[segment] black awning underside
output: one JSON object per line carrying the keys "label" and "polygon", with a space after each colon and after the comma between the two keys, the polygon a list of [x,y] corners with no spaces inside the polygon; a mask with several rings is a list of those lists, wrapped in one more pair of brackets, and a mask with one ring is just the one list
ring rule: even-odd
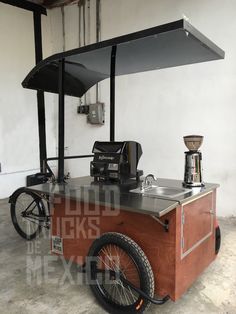
{"label": "black awning underside", "polygon": [[110,76],[111,58],[112,47],[117,46],[116,59],[116,75],[122,75],[185,65],[215,60],[224,58],[224,51],[222,50],[193,27],[185,20],[180,20],[175,22],[166,24],[138,32],[126,35],[109,40],[54,55],[42,61],[30,72],[22,83],[23,87],[36,90],[42,90],[47,92],[58,93],[58,81],[59,61],[65,59],[65,79],[64,84],[65,94],[70,96],[81,97],[94,85]]}

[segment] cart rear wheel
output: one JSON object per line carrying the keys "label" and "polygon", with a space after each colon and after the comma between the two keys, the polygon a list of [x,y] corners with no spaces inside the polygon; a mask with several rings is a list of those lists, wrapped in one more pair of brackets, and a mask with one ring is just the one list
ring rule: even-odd
{"label": "cart rear wheel", "polygon": [[221,243],[221,231],[219,226],[217,226],[215,230],[215,242],[216,240],[215,245],[215,253],[218,254],[220,249]]}
{"label": "cart rear wheel", "polygon": [[35,238],[40,232],[42,227],[42,221],[39,220],[45,217],[45,211],[43,203],[40,198],[33,193],[24,189],[20,189],[14,193],[13,201],[11,199],[11,216],[12,222],[15,228],[19,235],[27,240],[31,240]]}
{"label": "cart rear wheel", "polygon": [[[124,284],[120,278],[110,274],[114,273],[118,273],[133,285],[141,290],[151,297],[154,297],[154,278],[151,266],[146,256],[140,247],[131,239],[123,234],[115,233],[106,233],[96,240],[95,240],[90,249],[89,256],[92,262],[90,264],[90,273],[95,280],[90,285],[92,291],[99,302],[109,313],[142,313],[149,307],[150,303],[130,287]],[[108,271],[109,276],[104,275],[104,271]]]}

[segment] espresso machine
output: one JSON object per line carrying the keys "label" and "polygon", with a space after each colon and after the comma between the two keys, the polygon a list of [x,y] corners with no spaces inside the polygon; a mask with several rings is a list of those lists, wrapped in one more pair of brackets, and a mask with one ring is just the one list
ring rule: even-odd
{"label": "espresso machine", "polygon": [[203,136],[197,135],[189,135],[183,137],[185,145],[190,150],[185,152],[185,167],[184,180],[183,185],[186,187],[200,187],[204,186],[204,184],[202,178],[202,153],[198,150],[200,147],[203,141]]}
{"label": "espresso machine", "polygon": [[140,177],[143,173],[143,171],[137,169],[138,164],[140,158],[142,154],[142,149],[140,144],[136,142],[132,141],[116,142],[101,142],[97,141],[94,143],[93,150],[94,158],[90,165],[90,173],[91,177],[94,177],[95,182],[114,183],[125,185],[132,184],[139,181]]}

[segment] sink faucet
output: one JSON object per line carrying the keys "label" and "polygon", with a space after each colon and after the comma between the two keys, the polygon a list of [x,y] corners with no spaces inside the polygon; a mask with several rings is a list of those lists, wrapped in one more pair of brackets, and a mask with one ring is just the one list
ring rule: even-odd
{"label": "sink faucet", "polygon": [[157,181],[157,178],[152,174],[148,174],[145,178],[141,186],[141,190],[144,190],[152,186],[153,181]]}

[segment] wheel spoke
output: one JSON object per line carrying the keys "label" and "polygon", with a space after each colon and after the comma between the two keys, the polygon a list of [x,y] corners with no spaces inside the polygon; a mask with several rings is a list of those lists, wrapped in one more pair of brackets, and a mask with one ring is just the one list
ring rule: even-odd
{"label": "wheel spoke", "polygon": [[[35,201],[36,200],[33,200],[22,213],[26,213],[31,206]],[[32,211],[36,208],[37,204],[36,203],[32,210],[30,210],[30,213],[32,213]]]}
{"label": "wheel spoke", "polygon": [[115,271],[119,271],[119,266],[116,265],[112,258],[111,253],[108,254],[106,250],[106,249],[103,248],[101,251],[102,251],[112,264],[113,266],[113,270]]}
{"label": "wheel spoke", "polygon": [[23,193],[18,196],[14,205],[14,210],[15,222],[20,230],[24,233],[26,237],[30,237],[37,232],[38,229],[40,224],[40,210],[36,201],[35,202],[35,198],[31,195],[27,193]]}
{"label": "wheel spoke", "polygon": [[[105,269],[114,271],[121,274],[126,280],[136,283],[139,287],[139,277],[137,269],[133,261],[127,253],[117,245],[109,244],[102,247],[97,256],[102,266],[105,266]],[[124,285],[122,281],[116,277],[113,281],[112,279],[108,285],[104,280],[104,275],[103,280],[102,288],[107,296],[114,302],[117,304],[125,306],[129,306],[137,302],[139,295],[135,292],[128,286]]]}

